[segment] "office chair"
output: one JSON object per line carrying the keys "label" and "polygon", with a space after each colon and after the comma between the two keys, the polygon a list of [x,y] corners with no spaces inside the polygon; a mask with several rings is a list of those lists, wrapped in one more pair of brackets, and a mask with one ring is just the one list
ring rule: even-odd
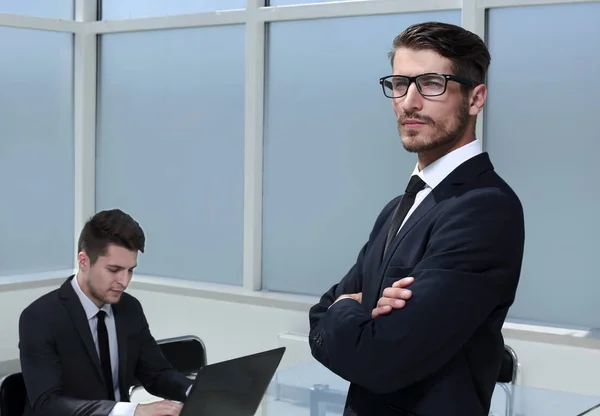
{"label": "office chair", "polygon": [[174,338],[165,339],[157,341],[164,356],[176,370],[187,376],[193,376],[197,373],[199,369],[207,365],[207,358],[205,345],[201,339],[195,336],[188,335]]}
{"label": "office chair", "polygon": [[504,347],[504,352],[500,371],[497,382],[502,383],[515,384],[516,382],[518,366],[518,361],[517,356],[514,350],[510,346],[506,345]]}
{"label": "office chair", "polygon": [[26,394],[26,389],[22,373],[14,373],[6,376],[0,380],[0,416],[22,416],[25,408]]}
{"label": "office chair", "polygon": [[509,345],[504,345],[504,351],[500,370],[497,381],[505,392],[506,396],[506,415],[512,415],[513,411],[513,401],[512,388],[516,383],[518,367],[518,359],[515,351]]}
{"label": "office chair", "polygon": [[[179,337],[157,340],[157,343],[166,359],[173,367],[176,370],[188,377],[193,378],[201,368],[207,365],[207,357],[205,345],[199,337],[188,335]],[[130,396],[137,390],[142,387],[138,380],[129,390]]]}

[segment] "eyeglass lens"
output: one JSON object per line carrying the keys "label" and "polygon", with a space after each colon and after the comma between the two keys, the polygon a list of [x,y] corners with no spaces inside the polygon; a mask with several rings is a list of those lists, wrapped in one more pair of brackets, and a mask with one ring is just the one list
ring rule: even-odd
{"label": "eyeglass lens", "polygon": [[[417,77],[416,82],[421,93],[426,96],[442,95],[446,86],[446,80],[443,76],[437,75],[424,75]],[[407,92],[411,81],[407,78],[399,76],[395,76],[385,80],[383,84],[384,86],[385,92],[388,97],[397,98],[404,96]]]}

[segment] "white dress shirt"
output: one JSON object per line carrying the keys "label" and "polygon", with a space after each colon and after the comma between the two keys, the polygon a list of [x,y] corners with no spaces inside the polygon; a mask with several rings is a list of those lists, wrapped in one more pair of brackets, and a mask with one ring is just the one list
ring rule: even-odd
{"label": "white dress shirt", "polygon": [[425,187],[420,191],[417,194],[413,205],[407,214],[401,226],[398,231],[399,231],[419,205],[431,192],[437,186],[453,171],[459,166],[468,160],[482,153],[482,146],[480,140],[475,140],[447,154],[428,165],[423,170],[419,170],[418,162],[410,177],[417,175],[426,183]]}
{"label": "white dress shirt", "polygon": [[[419,205],[431,192],[437,186],[453,171],[459,166],[468,160],[482,153],[482,146],[480,140],[475,140],[447,154],[428,165],[423,170],[419,170],[418,162],[410,176],[417,175],[426,183],[424,188],[417,193],[413,205],[406,216],[398,231],[399,231]],[[353,299],[350,297],[343,297],[337,299],[334,303],[344,299]]]}
{"label": "white dress shirt", "polygon": [[110,355],[114,390],[115,399],[117,403],[108,416],[133,416],[137,407],[137,403],[120,402],[119,379],[119,371],[118,364],[119,360],[117,335],[114,315],[110,304],[105,304],[99,309],[94,303],[82,290],[75,275],[71,282],[72,286],[80,301],[84,309],[96,349],[99,358],[99,349],[97,329],[97,322],[98,324],[97,314],[101,309],[106,312],[105,322],[108,334]]}

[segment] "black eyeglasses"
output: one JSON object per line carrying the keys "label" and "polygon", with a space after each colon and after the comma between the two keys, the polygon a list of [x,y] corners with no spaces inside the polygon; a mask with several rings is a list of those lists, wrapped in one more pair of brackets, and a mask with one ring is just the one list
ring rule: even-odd
{"label": "black eyeglasses", "polygon": [[444,94],[447,88],[447,81],[454,81],[467,86],[473,87],[479,84],[471,80],[453,75],[437,73],[426,73],[414,77],[399,75],[391,75],[380,78],[380,84],[382,87],[384,95],[389,98],[400,98],[406,95],[410,86],[414,81],[418,90],[422,96],[427,97],[439,96]]}

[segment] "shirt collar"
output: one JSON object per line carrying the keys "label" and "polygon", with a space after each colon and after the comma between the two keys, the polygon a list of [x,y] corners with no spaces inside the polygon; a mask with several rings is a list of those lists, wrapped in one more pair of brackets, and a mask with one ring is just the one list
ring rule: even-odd
{"label": "shirt collar", "polygon": [[475,140],[447,154],[433,162],[420,171],[417,164],[414,169],[412,175],[418,175],[429,187],[433,189],[440,183],[453,171],[464,162],[482,153],[482,146],[480,140]]}
{"label": "shirt collar", "polygon": [[86,314],[87,319],[89,320],[95,317],[99,311],[101,309],[105,311],[108,317],[112,317],[112,309],[110,304],[103,304],[102,308],[98,308],[94,302],[85,294],[81,288],[77,279],[77,275],[71,280],[71,284],[81,303],[83,307]]}

